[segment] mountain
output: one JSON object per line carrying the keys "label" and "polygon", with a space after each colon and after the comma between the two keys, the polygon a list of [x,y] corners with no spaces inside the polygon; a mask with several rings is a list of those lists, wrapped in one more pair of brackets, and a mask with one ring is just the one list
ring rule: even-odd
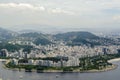
{"label": "mountain", "polygon": [[44,34],[35,32],[31,32],[29,33],[23,33],[18,36],[21,37],[27,38],[26,37],[30,38],[34,38],[46,36]]}
{"label": "mountain", "polygon": [[99,37],[89,32],[67,32],[69,33],[65,33],[54,35],[55,38],[60,40],[61,39],[66,41],[71,40],[78,38],[85,39],[98,39]]}
{"label": "mountain", "polygon": [[38,38],[34,40],[34,43],[37,45],[41,44],[39,45],[45,45],[52,44],[52,43],[49,39],[45,38]]}
{"label": "mountain", "polygon": [[51,39],[52,41],[51,35],[47,34],[44,34],[35,32],[32,32],[28,33],[23,33],[18,36],[18,39],[20,39],[20,38],[24,41],[31,41],[37,45],[41,44],[42,45],[52,44]]}
{"label": "mountain", "polygon": [[101,38],[89,32],[69,32],[67,33],[66,33],[54,35],[54,38],[57,40],[62,40],[66,42],[67,42],[68,45],[81,45],[85,44],[88,45],[86,44],[95,45],[99,45],[100,43],[99,42],[95,42],[95,40],[99,40]]}
{"label": "mountain", "polygon": [[24,33],[31,33],[36,32],[40,33],[40,31],[29,29],[24,29],[26,30],[21,30],[17,32],[21,34]]}
{"label": "mountain", "polygon": [[17,33],[6,29],[0,28],[0,40],[2,41],[10,39],[18,35],[17,34]]}
{"label": "mountain", "polygon": [[26,42],[32,42],[38,45],[40,44],[43,45],[52,44],[57,42],[55,41],[61,41],[61,40],[65,42],[68,45],[73,45],[71,46],[78,45],[92,45],[90,46],[99,45],[116,45],[120,44],[120,42],[113,39],[107,38],[105,38],[99,37],[89,32],[81,31],[63,33],[54,35],[50,34],[45,34],[38,32],[27,32],[21,33],[21,34],[16,32],[1,28],[0,29],[0,42],[9,42],[7,41],[11,42],[22,41],[23,43]]}

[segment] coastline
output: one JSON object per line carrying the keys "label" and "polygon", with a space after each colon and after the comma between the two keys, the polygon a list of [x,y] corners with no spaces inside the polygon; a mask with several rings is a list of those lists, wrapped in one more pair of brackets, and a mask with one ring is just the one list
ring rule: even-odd
{"label": "coastline", "polygon": [[87,73],[94,73],[101,72],[105,72],[117,69],[118,65],[114,65],[113,63],[113,65],[108,67],[104,69],[98,70],[93,70],[83,71],[84,74],[84,72]]}
{"label": "coastline", "polygon": [[120,61],[120,58],[116,58],[114,59],[108,60],[109,63],[113,63],[114,62]]}
{"label": "coastline", "polygon": [[[93,73],[104,72],[114,70],[118,67],[118,65],[112,64],[112,66],[107,66],[106,68],[99,70],[94,69],[92,70],[87,70],[81,71],[78,69],[71,71],[55,70],[46,70],[40,71],[38,72],[38,71],[34,69],[30,71],[26,71],[25,69],[11,68],[9,68],[4,65],[3,66],[4,69],[16,71],[20,71],[31,72],[45,73],[67,73],[65,72],[72,73]],[[108,60],[109,63],[114,63],[112,62],[120,61],[120,58],[118,58],[114,59]],[[3,61],[1,58],[0,61]],[[4,59],[4,61],[5,61],[5,60]],[[6,61],[7,61],[7,60],[6,59]]]}
{"label": "coastline", "polygon": [[119,66],[117,65],[107,66],[109,67],[105,68],[100,70],[95,70],[97,69],[83,71],[77,70],[70,71],[56,70],[45,70],[41,71],[37,72],[39,71],[32,69],[34,70],[28,71],[27,71],[24,69],[12,68],[8,68],[4,65],[3,64],[3,68],[8,70],[19,71],[32,72],[45,73],[93,73],[104,72],[114,70]]}

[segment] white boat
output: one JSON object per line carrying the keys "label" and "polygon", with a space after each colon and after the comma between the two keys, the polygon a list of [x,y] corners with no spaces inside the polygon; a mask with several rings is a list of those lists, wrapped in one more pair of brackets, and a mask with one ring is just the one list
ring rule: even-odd
{"label": "white boat", "polygon": [[56,75],[56,78],[60,77],[58,76],[60,75]]}
{"label": "white boat", "polygon": [[24,77],[22,76],[18,77],[21,79]]}

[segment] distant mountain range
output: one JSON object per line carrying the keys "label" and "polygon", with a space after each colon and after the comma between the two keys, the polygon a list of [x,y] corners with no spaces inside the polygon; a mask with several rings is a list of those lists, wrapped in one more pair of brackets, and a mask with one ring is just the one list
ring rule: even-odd
{"label": "distant mountain range", "polygon": [[2,41],[10,39],[18,35],[19,34],[13,31],[8,30],[6,29],[0,28],[0,40],[2,40]]}
{"label": "distant mountain range", "polygon": [[102,45],[113,44],[117,44],[115,41],[110,39],[99,37],[89,32],[80,31],[72,32],[63,33],[54,35],[52,34],[45,34],[38,32],[29,32],[19,33],[12,31],[1,28],[0,29],[0,41],[9,41],[14,40],[12,41],[16,40],[14,41],[18,40],[27,41],[31,41],[36,44],[39,45],[39,44],[43,45],[52,44],[55,42],[53,41],[62,41],[60,40],[64,41],[67,45],[73,45],[71,46],[78,45],[85,45],[83,44],[88,45],[93,45],[91,46],[96,45]]}
{"label": "distant mountain range", "polygon": [[71,40],[73,40],[77,38],[86,39],[98,39],[99,37],[89,32],[85,32],[81,31],[82,32],[71,32],[59,34],[54,35],[55,38],[57,39],[61,39],[66,41]]}
{"label": "distant mountain range", "polygon": [[53,43],[49,40],[53,39],[51,37],[51,35],[45,34],[35,32],[31,32],[29,33],[23,33],[18,36],[18,38],[22,38],[22,40],[26,40],[31,41],[37,45],[42,44],[40,45],[45,45]]}
{"label": "distant mountain range", "polygon": [[[63,40],[67,42],[67,44],[72,45],[76,45],[89,44],[94,44],[92,43],[96,44],[95,42],[91,42],[91,40],[97,40],[101,38],[89,32],[69,32],[67,33],[66,33],[54,35],[55,39],[59,40]],[[100,43],[96,43],[98,44],[100,44]]]}
{"label": "distant mountain range", "polygon": [[76,27],[68,26],[54,26],[46,25],[42,24],[44,25],[36,24],[27,24],[23,25],[18,25],[9,27],[5,27],[8,29],[13,31],[22,33],[25,32],[39,32],[51,34],[55,34],[68,32],[77,31],[86,31],[94,33],[98,33],[96,34],[101,33],[102,33],[106,35],[112,33],[120,33],[120,28],[115,26],[114,27],[109,25],[110,26],[105,27],[103,26],[93,27],[75,26]]}

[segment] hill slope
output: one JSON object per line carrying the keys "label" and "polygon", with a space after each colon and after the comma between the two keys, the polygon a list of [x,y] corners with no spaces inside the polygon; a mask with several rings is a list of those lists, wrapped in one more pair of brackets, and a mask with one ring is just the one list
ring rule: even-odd
{"label": "hill slope", "polygon": [[98,39],[99,37],[94,35],[94,34],[87,32],[67,32],[69,33],[58,34],[53,36],[57,39],[68,40],[69,40],[77,38],[88,39]]}
{"label": "hill slope", "polygon": [[0,28],[0,40],[2,41],[6,40],[11,39],[17,35],[18,34],[14,32],[6,29]]}
{"label": "hill slope", "polygon": [[67,42],[67,44],[72,45],[77,45],[88,44],[95,45],[93,44],[98,45],[101,43],[92,41],[95,40],[97,40],[101,38],[91,33],[87,32],[69,32],[67,33],[66,33],[54,35],[54,38],[57,40],[62,40]]}

